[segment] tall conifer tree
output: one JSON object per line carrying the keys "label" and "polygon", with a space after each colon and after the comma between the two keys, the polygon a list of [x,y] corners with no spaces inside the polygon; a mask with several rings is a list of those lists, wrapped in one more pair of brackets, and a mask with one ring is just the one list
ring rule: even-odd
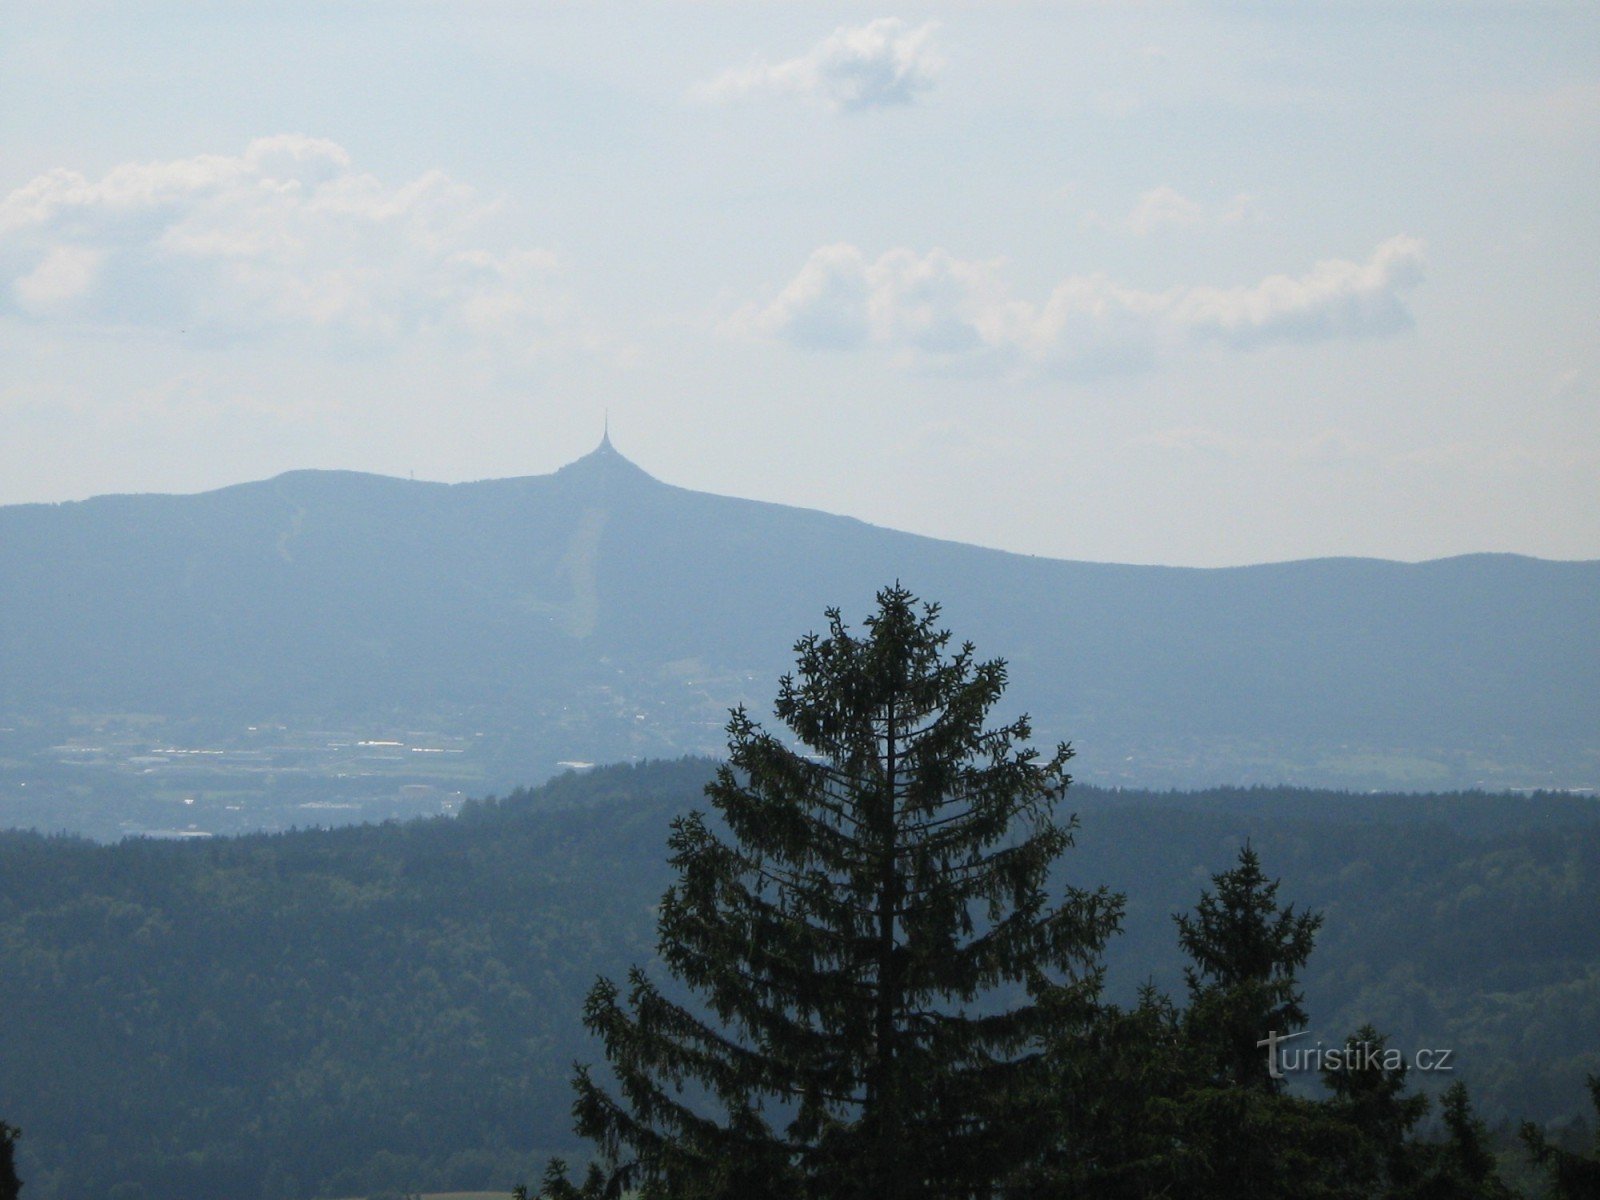
{"label": "tall conifer tree", "polygon": [[645,1197],[856,1197],[893,1200],[1003,1195],[1003,1180],[1048,1143],[1052,1108],[1041,1047],[1045,1035],[1091,1019],[1100,985],[1099,955],[1120,917],[1121,897],[1072,889],[1055,905],[1046,894],[1046,874],[1071,841],[1072,823],[1052,816],[1069,783],[1065,743],[1044,760],[1030,747],[1027,718],[992,728],[985,724],[1007,681],[1002,661],[977,662],[970,643],[951,652],[937,612],[897,585],[882,592],[859,637],[830,609],[828,634],[800,640],[796,672],[781,681],[775,711],[794,741],[769,734],[741,709],[730,720],[730,759],[706,790],[717,819],[692,814],[675,822],[669,845],[679,878],[659,906],[659,955],[695,999],[671,997],[635,968],[626,992],[602,979],[588,998],[585,1023],[604,1042],[616,1093],[581,1067],[575,1080],[578,1130],[599,1144],[604,1165],[580,1192],[556,1170],[545,1181],[547,1195],[612,1195],[637,1187]]}

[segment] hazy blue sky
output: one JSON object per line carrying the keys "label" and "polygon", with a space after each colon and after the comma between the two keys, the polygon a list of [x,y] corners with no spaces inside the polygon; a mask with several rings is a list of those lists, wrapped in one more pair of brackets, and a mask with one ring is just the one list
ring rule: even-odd
{"label": "hazy blue sky", "polygon": [[454,480],[547,472],[593,447],[607,406],[617,446],[658,477],[684,486],[843,512],[885,525],[1050,556],[1210,565],[1348,553],[1415,559],[1479,550],[1600,558],[1600,5],[1443,2],[1197,4],[445,3],[0,3],[0,504],[119,491],[194,491],[310,466]]}

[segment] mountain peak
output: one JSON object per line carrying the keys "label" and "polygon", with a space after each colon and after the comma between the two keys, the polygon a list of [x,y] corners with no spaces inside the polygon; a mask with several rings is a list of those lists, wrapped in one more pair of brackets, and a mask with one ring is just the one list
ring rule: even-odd
{"label": "mountain peak", "polygon": [[571,478],[618,480],[629,479],[639,481],[658,482],[655,478],[627,458],[616,449],[609,436],[609,427],[607,422],[598,445],[594,450],[562,467],[556,472],[557,476]]}

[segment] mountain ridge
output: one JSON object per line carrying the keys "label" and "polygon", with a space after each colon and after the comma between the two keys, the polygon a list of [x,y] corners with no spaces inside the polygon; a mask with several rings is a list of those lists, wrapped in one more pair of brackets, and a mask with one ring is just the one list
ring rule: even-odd
{"label": "mountain ridge", "polygon": [[[1471,550],[1417,559],[1404,559],[1358,554],[1309,555],[1255,562],[1204,565],[1076,558],[998,547],[884,525],[845,513],[701,490],[668,482],[647,472],[618,451],[613,453],[642,481],[670,491],[763,508],[818,516],[897,536],[1025,560],[1092,566],[1184,572],[1222,572],[1249,571],[1314,563],[1368,563],[1407,567],[1419,567],[1465,560],[1518,560],[1523,562],[1590,566],[1600,564],[1600,558],[1556,558],[1504,550]],[[303,480],[364,482],[438,492],[520,487],[548,480],[578,477],[574,471],[599,452],[592,451],[550,472],[454,481],[422,480],[348,468],[292,468],[264,478],[222,485],[195,492],[117,492],[61,501],[30,501],[0,505],[0,513],[23,510],[60,510],[125,501],[192,500],[238,492],[253,492]]]}
{"label": "mountain ridge", "polygon": [[1411,563],[1351,556],[1208,568],[1059,560],[890,530],[846,516],[695,491],[657,480],[606,443],[555,473],[447,484],[344,471],[299,471],[197,494],[102,497],[59,505],[0,507],[0,723],[59,746],[85,714],[147,714],[215,742],[268,722],[305,728],[435,730],[470,738],[480,771],[456,784],[500,788],[545,777],[559,763],[717,752],[728,707],[742,703],[763,714],[794,643],[837,605],[849,621],[894,579],[940,605],[957,637],[1010,664],[1009,711],[1031,711],[1041,741],[1073,740],[1086,780],[1156,787],[1265,782],[1364,788],[1581,787],[1600,784],[1600,563],[1483,552]]}

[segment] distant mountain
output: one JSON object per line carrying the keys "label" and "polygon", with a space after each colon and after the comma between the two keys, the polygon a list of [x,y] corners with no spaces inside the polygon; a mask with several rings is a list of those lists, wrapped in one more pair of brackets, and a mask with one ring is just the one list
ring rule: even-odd
{"label": "distant mountain", "polygon": [[1072,739],[1082,779],[1164,786],[1277,781],[1353,787],[1596,786],[1600,774],[1600,564],[1481,554],[1424,563],[1328,559],[1228,569],[1184,569],[1046,560],[893,532],[841,516],[695,492],[657,482],[607,443],[552,475],[451,485],[309,470],[198,495],[106,496],[78,503],[0,507],[0,764],[34,760],[92,730],[143,729],[145,758],[174,742],[239,749],[270,726],[286,737],[391,731],[402,750],[458,751],[462,770],[427,777],[493,788],[547,776],[558,763],[717,751],[727,706],[744,700],[763,716],[794,642],[837,604],[848,619],[868,612],[874,591],[894,579],[942,605],[951,629],[1012,666],[1008,704],[1031,711],[1040,740]]}

